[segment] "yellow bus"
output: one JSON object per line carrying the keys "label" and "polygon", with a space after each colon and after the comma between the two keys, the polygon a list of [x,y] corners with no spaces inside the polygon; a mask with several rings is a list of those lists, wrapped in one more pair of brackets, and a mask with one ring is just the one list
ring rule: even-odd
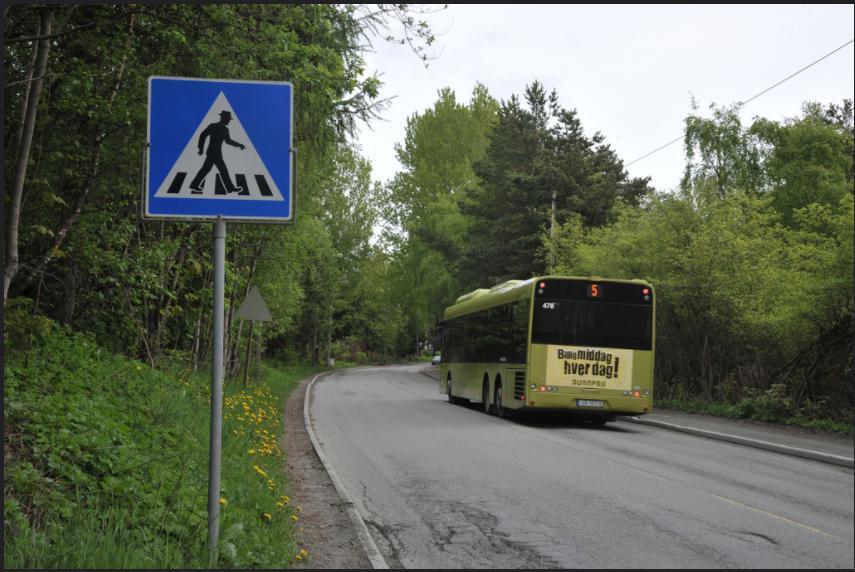
{"label": "yellow bus", "polygon": [[641,280],[620,280],[595,277],[544,276],[525,280],[511,280],[487,289],[479,289],[461,296],[445,312],[437,331],[441,354],[439,389],[453,403],[479,402],[485,412],[505,417],[514,412],[542,410],[574,412],[581,418],[600,425],[614,419],[616,415],[641,415],[652,411],[655,334],[655,298],[653,285]]}

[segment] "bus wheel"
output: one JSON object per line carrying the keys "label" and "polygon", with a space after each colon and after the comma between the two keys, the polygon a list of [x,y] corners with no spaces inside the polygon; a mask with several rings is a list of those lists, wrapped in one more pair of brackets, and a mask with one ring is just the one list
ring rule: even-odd
{"label": "bus wheel", "polygon": [[489,401],[489,381],[486,375],[482,383],[482,408],[485,413],[490,414],[492,409],[491,405]]}
{"label": "bus wheel", "polygon": [[497,416],[501,418],[508,418],[508,410],[502,406],[502,386],[501,379],[498,379],[496,385],[494,395],[494,410]]}

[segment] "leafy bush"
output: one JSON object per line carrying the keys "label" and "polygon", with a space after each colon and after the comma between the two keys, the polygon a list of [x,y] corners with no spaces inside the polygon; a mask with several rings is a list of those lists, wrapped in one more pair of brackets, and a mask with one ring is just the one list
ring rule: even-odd
{"label": "leafy bush", "polygon": [[764,392],[749,388],[747,397],[742,398],[736,404],[695,399],[657,398],[654,409],[668,409],[740,419],[750,419],[820,430],[838,432],[850,435],[855,434],[855,426],[850,422],[843,422],[822,418],[821,416],[824,409],[810,402],[800,408],[796,409],[788,395],[788,390],[781,384],[777,384]]}
{"label": "leafy bush", "polygon": [[753,388],[748,388],[747,395],[736,404],[735,409],[738,417],[755,419],[765,421],[778,421],[789,418],[796,413],[793,401],[788,395],[786,384],[775,384],[766,391],[759,391]]}
{"label": "leafy bush", "polygon": [[5,348],[7,352],[25,352],[45,337],[50,331],[50,320],[40,315],[33,315],[33,300],[23,297],[10,298],[5,308],[4,323],[4,334]]}

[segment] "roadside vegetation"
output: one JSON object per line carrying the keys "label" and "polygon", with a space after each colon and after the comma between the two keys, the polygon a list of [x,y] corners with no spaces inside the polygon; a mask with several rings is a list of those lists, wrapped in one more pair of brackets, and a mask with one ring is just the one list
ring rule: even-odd
{"label": "roadside vegetation", "polygon": [[793,403],[786,395],[786,386],[776,385],[768,390],[762,391],[757,390],[749,391],[750,395],[742,398],[734,404],[719,401],[685,400],[664,398],[655,400],[654,411],[661,408],[738,419],[747,419],[823,431],[855,436],[855,429],[851,422],[831,420],[813,411],[793,407]]}
{"label": "roadside vegetation", "polygon": [[[159,371],[140,361],[114,355],[87,336],[43,318],[35,318],[25,329],[7,330],[4,406],[5,439],[4,464],[4,566],[10,568],[206,568],[208,462],[210,417],[210,374],[167,365]],[[282,432],[283,397],[302,379],[321,369],[305,364],[288,367],[259,367],[262,379],[252,379],[246,388],[239,377],[225,384],[221,505],[220,567],[283,568],[308,557],[308,547],[297,546],[294,533],[300,525],[301,508],[291,502],[278,440]]]}

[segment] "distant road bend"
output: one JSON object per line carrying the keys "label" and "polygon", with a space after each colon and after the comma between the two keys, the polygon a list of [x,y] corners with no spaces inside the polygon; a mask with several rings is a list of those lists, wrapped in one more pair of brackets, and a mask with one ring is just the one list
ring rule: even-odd
{"label": "distant road bend", "polygon": [[349,493],[390,567],[416,568],[576,568],[587,567],[636,568],[730,567],[751,568],[855,568],[853,541],[853,473],[850,469],[637,424],[614,423],[602,428],[575,425],[562,420],[502,420],[469,407],[452,405],[437,390],[436,382],[418,373],[423,365],[368,368],[337,372],[313,384],[309,416],[325,455]]}

